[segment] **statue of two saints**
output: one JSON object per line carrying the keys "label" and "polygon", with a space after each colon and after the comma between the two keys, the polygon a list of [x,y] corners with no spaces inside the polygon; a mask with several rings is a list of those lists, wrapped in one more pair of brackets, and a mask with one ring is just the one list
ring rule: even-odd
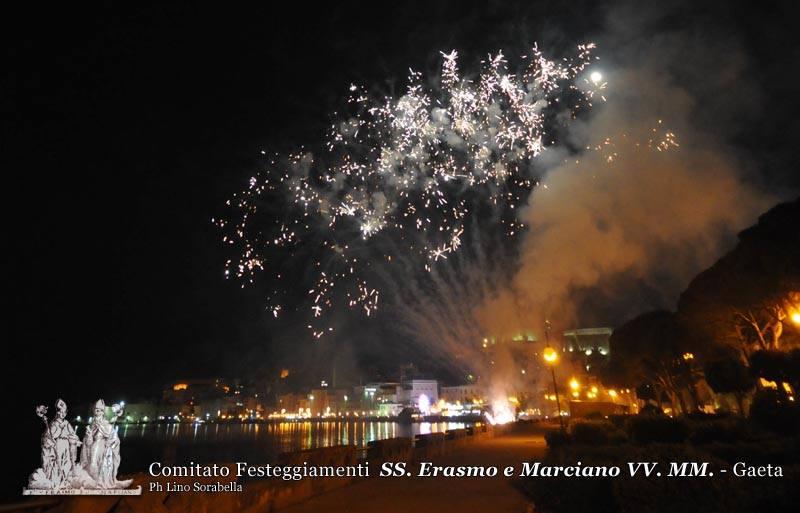
{"label": "statue of two saints", "polygon": [[[80,489],[117,489],[126,488],[131,484],[130,480],[120,481],[116,478],[120,462],[120,441],[114,424],[122,414],[122,408],[116,404],[112,406],[112,419],[106,418],[106,406],[102,399],[95,403],[93,417],[81,442],[75,430],[66,418],[68,405],[60,398],[56,403],[56,415],[50,422],[46,416],[47,408],[43,406],[37,407],[36,413],[45,423],[45,430],[42,436],[41,449],[42,466],[33,473],[29,479],[29,487],[33,489],[50,489],[55,490],[69,488]],[[79,460],[77,447],[81,447]]]}

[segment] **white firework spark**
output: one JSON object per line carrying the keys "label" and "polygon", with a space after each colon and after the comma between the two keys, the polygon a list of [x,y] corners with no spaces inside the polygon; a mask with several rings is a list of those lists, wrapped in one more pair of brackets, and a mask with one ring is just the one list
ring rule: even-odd
{"label": "white firework spark", "polygon": [[[515,236],[523,227],[512,213],[536,185],[531,163],[553,140],[554,124],[574,118],[606,85],[595,78],[576,85],[593,59],[593,43],[578,46],[574,57],[549,61],[536,46],[513,70],[501,51],[484,59],[479,74],[470,79],[460,74],[457,51],[442,54],[442,70],[437,86],[426,86],[421,73],[410,70],[404,95],[375,98],[363,86],[351,85],[347,99],[351,116],[341,117],[331,124],[320,155],[301,150],[285,157],[273,156],[265,172],[250,179],[247,188],[229,200],[230,216],[214,222],[223,230],[223,242],[235,247],[238,255],[227,262],[224,274],[250,284],[258,272],[271,271],[275,283],[285,280],[287,286],[297,286],[299,280],[287,281],[286,263],[301,256],[312,259],[313,285],[308,291],[312,322],[307,325],[316,339],[333,329],[324,326],[324,314],[340,302],[370,315],[378,308],[379,289],[367,284],[365,273],[375,260],[391,266],[394,256],[417,262],[420,270],[431,271],[432,267],[459,250],[468,225],[465,221],[483,207],[496,210],[506,236]],[[268,308],[275,317],[286,309],[281,303],[281,286],[269,293]]]}

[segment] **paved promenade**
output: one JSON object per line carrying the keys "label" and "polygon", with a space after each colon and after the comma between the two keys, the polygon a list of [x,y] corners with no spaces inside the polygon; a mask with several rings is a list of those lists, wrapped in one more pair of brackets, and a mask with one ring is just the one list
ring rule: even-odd
{"label": "paved promenade", "polygon": [[[416,477],[380,478],[376,476],[379,469],[371,468],[373,477],[332,491],[280,510],[280,513],[333,513],[337,512],[358,513],[405,513],[409,512],[462,513],[480,512],[495,513],[526,513],[531,502],[516,489],[511,478],[498,477],[490,478],[420,478]],[[434,461],[435,465],[467,465],[498,466],[501,474],[504,466],[513,465],[518,469],[524,461],[540,460],[544,456],[545,446],[542,432],[532,426],[506,435],[478,440]],[[415,475],[418,467],[412,464],[408,469]]]}

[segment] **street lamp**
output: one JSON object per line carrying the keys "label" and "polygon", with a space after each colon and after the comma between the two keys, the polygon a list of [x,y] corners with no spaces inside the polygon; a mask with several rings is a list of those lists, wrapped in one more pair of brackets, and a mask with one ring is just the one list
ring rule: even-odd
{"label": "street lamp", "polygon": [[546,364],[550,366],[558,415],[561,431],[565,431],[564,421],[561,413],[560,402],[558,395],[558,391],[554,368],[558,358],[558,354],[556,350],[550,346],[549,337],[549,332],[551,328],[551,324],[549,321],[545,321],[545,332],[546,346],[543,352],[543,357]]}
{"label": "street lamp", "polygon": [[572,391],[572,395],[574,398],[578,398],[580,394],[580,385],[579,381],[575,378],[573,377],[569,382],[569,386]]}
{"label": "street lamp", "polygon": [[555,364],[558,358],[557,352],[551,347],[547,346],[544,350],[543,357],[548,364]]}

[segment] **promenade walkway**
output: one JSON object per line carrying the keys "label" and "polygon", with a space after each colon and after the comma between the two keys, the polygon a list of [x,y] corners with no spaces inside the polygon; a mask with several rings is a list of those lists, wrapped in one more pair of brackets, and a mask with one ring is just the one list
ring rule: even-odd
{"label": "promenade walkway", "polygon": [[[514,487],[513,478],[496,477],[492,478],[425,478],[417,477],[377,478],[378,468],[371,468],[373,477],[311,498],[301,503],[279,510],[282,513],[334,513],[338,512],[355,513],[406,513],[410,512],[461,513],[481,512],[494,513],[525,513],[531,502]],[[540,460],[545,454],[545,444],[542,432],[534,427],[528,427],[497,437],[478,440],[434,461],[435,465],[498,465],[501,475],[503,467],[513,464],[518,471],[522,462]],[[418,467],[412,464],[408,469],[415,475]]]}

